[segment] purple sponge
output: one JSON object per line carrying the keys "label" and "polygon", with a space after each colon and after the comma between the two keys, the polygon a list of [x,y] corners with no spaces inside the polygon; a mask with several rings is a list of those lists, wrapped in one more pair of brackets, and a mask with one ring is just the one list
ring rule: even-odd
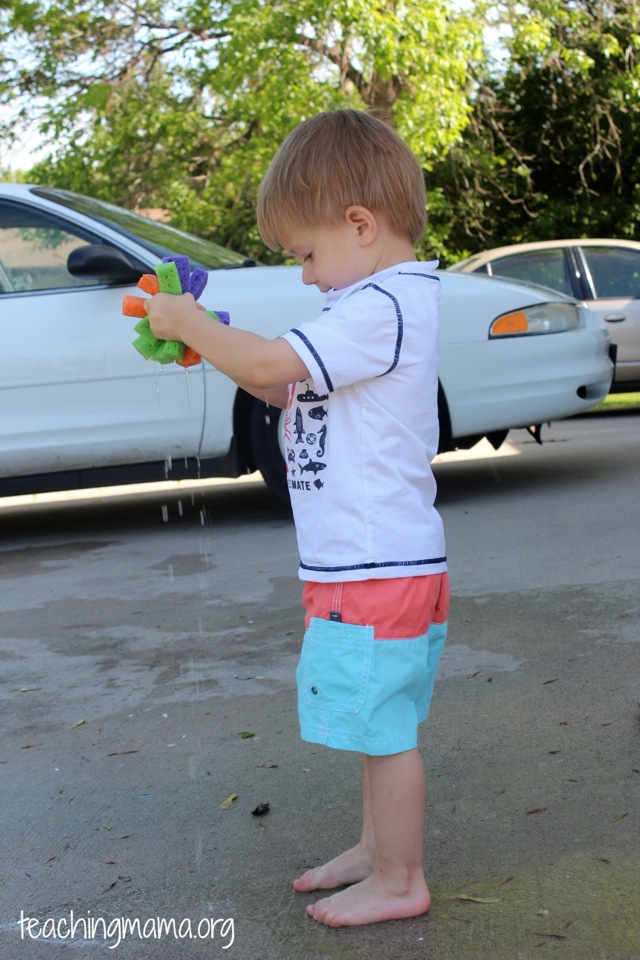
{"label": "purple sponge", "polygon": [[170,256],[163,258],[163,263],[173,262],[175,264],[183,293],[190,292],[190,278],[191,274],[190,269],[190,261],[188,256],[176,255],[178,256]]}
{"label": "purple sponge", "polygon": [[208,275],[206,271],[199,267],[197,267],[191,272],[190,279],[190,291],[196,300],[199,299],[206,286],[208,279]]}

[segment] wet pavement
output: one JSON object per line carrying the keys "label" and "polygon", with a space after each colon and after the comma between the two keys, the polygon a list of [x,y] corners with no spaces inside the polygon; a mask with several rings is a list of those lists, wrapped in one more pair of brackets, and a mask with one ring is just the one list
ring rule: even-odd
{"label": "wet pavement", "polygon": [[[290,519],[259,484],[211,485],[62,502],[0,505],[0,765],[3,868],[0,881],[0,959],[9,960],[83,955],[151,960],[194,960],[226,956],[246,960],[507,960],[640,960],[640,571],[638,491],[640,419],[626,418],[554,424],[542,449],[521,434],[495,456],[486,449],[438,465],[441,510],[447,527],[453,595],[450,635],[428,723],[420,733],[429,791],[425,856],[434,906],[426,917],[353,929],[329,930],[306,918],[303,907],[317,896],[293,893],[291,878],[331,857],[357,839],[360,807],[358,758],[300,742],[296,726],[294,680],[302,622],[294,531]],[[259,804],[270,804],[266,815],[253,815]]]}

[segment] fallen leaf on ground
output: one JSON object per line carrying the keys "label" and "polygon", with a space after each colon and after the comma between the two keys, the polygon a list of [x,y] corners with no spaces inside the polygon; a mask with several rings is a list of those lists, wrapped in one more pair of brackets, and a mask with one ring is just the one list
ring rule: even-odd
{"label": "fallen leaf on ground", "polygon": [[499,899],[491,898],[484,898],[476,897],[471,895],[463,894],[456,895],[456,899],[463,901],[467,901],[482,904],[490,904],[500,902]]}
{"label": "fallen leaf on ground", "polygon": [[229,809],[234,801],[237,799],[237,793],[233,793],[220,804],[221,809]]}
{"label": "fallen leaf on ground", "polygon": [[255,736],[255,733],[251,731],[241,731],[239,735],[242,739],[247,739],[251,738]]}
{"label": "fallen leaf on ground", "polygon": [[251,812],[253,816],[260,817],[265,815],[269,812],[270,808],[270,802],[265,802],[263,803],[259,803]]}
{"label": "fallen leaf on ground", "polygon": [[544,806],[540,806],[527,811],[526,812],[527,815],[535,814],[537,813],[544,812],[548,809]]}
{"label": "fallen leaf on ground", "polygon": [[69,731],[70,730],[74,729],[86,723],[86,720],[80,720],[68,727]]}

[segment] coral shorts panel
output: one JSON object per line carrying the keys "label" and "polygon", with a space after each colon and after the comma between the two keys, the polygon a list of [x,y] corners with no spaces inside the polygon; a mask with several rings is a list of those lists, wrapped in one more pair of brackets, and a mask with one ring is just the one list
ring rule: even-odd
{"label": "coral shorts panel", "polygon": [[375,642],[373,627],[312,618],[305,634],[297,675],[300,729],[303,740],[340,749],[357,751],[370,755],[389,755],[417,747],[417,727],[427,718],[440,657],[446,640],[447,623],[432,624],[426,634],[416,637]]}
{"label": "coral shorts panel", "polygon": [[432,623],[442,623],[448,621],[450,596],[448,575],[445,573],[399,578],[329,583],[306,582],[303,589],[303,600],[306,615],[305,628],[309,627],[312,617],[329,620],[331,612],[339,612],[344,623],[374,626],[376,639],[400,639],[419,636],[425,633]]}

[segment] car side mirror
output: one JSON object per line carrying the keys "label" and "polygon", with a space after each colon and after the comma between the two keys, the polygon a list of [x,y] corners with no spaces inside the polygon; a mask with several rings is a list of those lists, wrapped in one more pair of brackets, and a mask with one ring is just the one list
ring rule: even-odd
{"label": "car side mirror", "polygon": [[67,261],[67,269],[72,276],[106,281],[115,284],[136,284],[143,273],[148,272],[148,267],[139,261],[116,248],[107,245],[89,244],[75,248],[69,255]]}

